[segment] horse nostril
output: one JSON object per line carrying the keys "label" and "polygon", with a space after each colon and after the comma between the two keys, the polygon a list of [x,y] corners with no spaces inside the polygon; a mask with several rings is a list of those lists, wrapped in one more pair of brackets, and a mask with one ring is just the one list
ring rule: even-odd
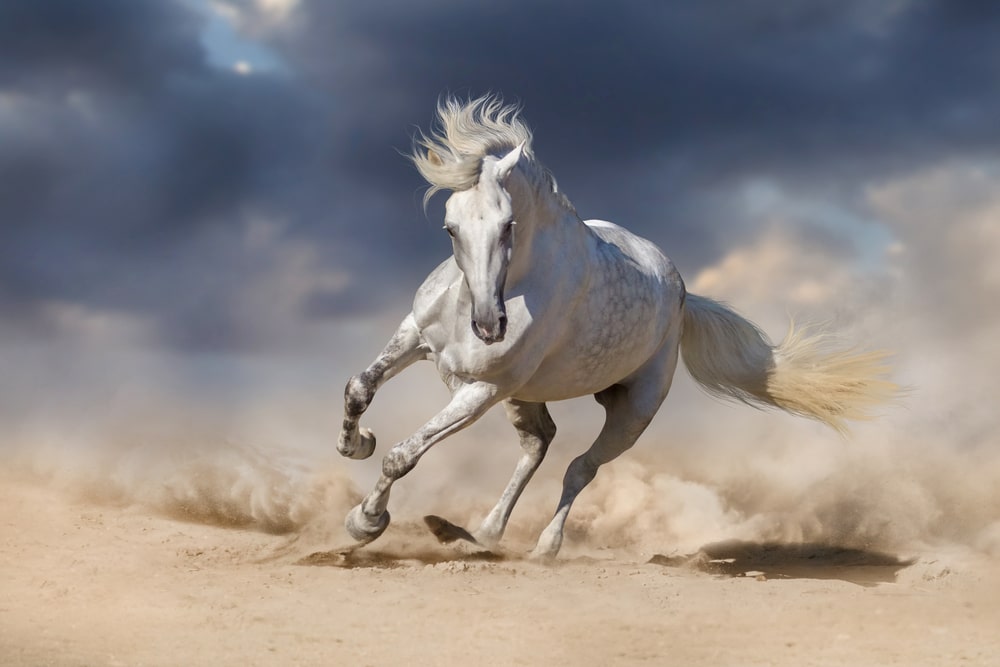
{"label": "horse nostril", "polygon": [[487,344],[491,344],[499,341],[503,339],[507,328],[507,319],[505,315],[500,315],[497,320],[495,325],[491,324],[486,328],[479,324],[477,320],[471,319],[471,329],[475,336]]}

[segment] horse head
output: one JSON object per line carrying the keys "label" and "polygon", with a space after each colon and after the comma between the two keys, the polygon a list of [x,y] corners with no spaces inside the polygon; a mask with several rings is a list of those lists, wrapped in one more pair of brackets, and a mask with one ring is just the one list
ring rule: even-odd
{"label": "horse head", "polygon": [[452,193],[445,205],[445,229],[452,238],[454,257],[463,274],[472,299],[471,326],[475,335],[487,345],[502,341],[506,333],[507,317],[504,302],[504,289],[513,248],[515,220],[512,199],[505,185],[523,155],[523,143],[501,157],[488,156],[483,158],[479,179],[473,187]]}

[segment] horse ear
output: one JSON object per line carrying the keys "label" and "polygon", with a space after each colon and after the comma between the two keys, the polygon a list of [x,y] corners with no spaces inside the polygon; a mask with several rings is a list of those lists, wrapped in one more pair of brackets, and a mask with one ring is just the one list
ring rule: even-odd
{"label": "horse ear", "polygon": [[519,161],[523,153],[525,142],[523,141],[497,162],[496,168],[498,181],[502,182],[505,181]]}
{"label": "horse ear", "polygon": [[444,162],[438,153],[431,149],[427,149],[427,159],[432,165],[437,166],[441,166]]}

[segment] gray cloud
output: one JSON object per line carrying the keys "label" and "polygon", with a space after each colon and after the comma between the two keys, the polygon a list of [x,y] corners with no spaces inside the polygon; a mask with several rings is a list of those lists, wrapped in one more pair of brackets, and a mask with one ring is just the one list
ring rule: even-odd
{"label": "gray cloud", "polygon": [[989,33],[998,20],[996,11],[980,2],[960,8],[945,2],[892,3],[875,8],[869,3],[726,3],[670,3],[614,5],[579,2],[570,12],[560,3],[513,2],[486,8],[453,2],[403,3],[394,8],[303,2],[293,31],[275,33],[272,43],[312,79],[352,100],[360,88],[371,92],[341,116],[360,140],[356,159],[376,178],[394,173],[389,156],[376,156],[368,148],[400,134],[398,128],[427,123],[434,98],[444,91],[474,94],[493,89],[525,102],[527,117],[537,131],[539,152],[583,214],[622,220],[699,266],[723,254],[730,239],[755,232],[723,201],[743,179],[766,177],[786,182],[789,188],[836,200],[849,209],[863,208],[858,189],[867,182],[949,155],[994,153],[1000,144],[993,118],[1000,105],[988,54],[1000,49]]}
{"label": "gray cloud", "polygon": [[142,94],[160,85],[167,74],[195,73],[200,69],[204,56],[198,42],[200,19],[182,4],[170,2],[135,3],[124,0],[97,0],[85,4],[69,0],[54,0],[46,3],[5,2],[0,7],[0,82],[3,86],[55,94],[72,87],[110,91],[133,95]]}

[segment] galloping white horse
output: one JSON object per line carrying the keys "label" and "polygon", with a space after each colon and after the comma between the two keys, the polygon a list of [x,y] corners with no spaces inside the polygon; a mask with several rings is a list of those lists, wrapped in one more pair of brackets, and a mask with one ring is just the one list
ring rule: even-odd
{"label": "galloping white horse", "polygon": [[429,135],[420,134],[411,159],[430,186],[424,201],[439,190],[450,190],[443,227],[452,238],[454,254],[429,275],[417,292],[412,310],[373,364],[346,384],[344,420],[337,451],[357,460],[371,456],[376,446],[372,432],[357,425],[379,386],[417,360],[433,360],[452,397],[448,405],[408,439],[394,446],[383,459],[382,473],[373,490],[346,516],[346,529],[362,544],[379,537],[389,524],[387,505],[392,484],[411,470],[430,447],[477,420],[499,402],[520,436],[523,454],[500,500],[472,535],[448,523],[452,533],[491,547],[499,542],[516,501],[541,462],[556,431],[545,402],[593,394],[606,411],[606,422],[594,444],[567,467],[557,511],[537,542],[533,556],[550,559],[559,552],[569,508],[600,467],[631,447],[653,418],[669,390],[680,350],[691,376],[710,393],[760,406],[772,406],[824,422],[839,430],[847,419],[866,417],[866,409],[891,397],[896,386],[885,380],[884,352],[856,353],[822,350],[819,337],[792,330],[782,343],[773,347],[755,325],[720,303],[687,292],[673,263],[652,243],[606,221],[582,221],[549,172],[536,161],[531,146],[532,135],[516,108],[490,96],[464,103],[450,97],[437,106],[439,126]]}

